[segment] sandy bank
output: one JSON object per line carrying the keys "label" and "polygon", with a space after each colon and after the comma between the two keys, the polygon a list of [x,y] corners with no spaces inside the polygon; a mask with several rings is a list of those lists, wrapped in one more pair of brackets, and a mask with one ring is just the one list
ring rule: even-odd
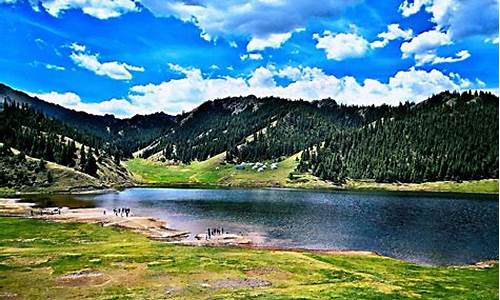
{"label": "sandy bank", "polygon": [[211,246],[252,244],[251,240],[242,236],[234,234],[226,234],[213,236],[209,239],[202,234],[198,234],[195,240],[188,240],[190,232],[173,229],[168,227],[168,222],[152,217],[132,215],[128,217],[116,215],[111,211],[101,208],[88,208],[70,209],[66,207],[60,208],[55,207],[41,208],[36,208],[34,203],[23,203],[18,199],[0,198],[0,215],[5,216],[15,216],[54,221],[59,222],[75,222],[99,224],[104,227],[112,227],[129,230],[145,235],[150,239],[189,245],[209,245]]}

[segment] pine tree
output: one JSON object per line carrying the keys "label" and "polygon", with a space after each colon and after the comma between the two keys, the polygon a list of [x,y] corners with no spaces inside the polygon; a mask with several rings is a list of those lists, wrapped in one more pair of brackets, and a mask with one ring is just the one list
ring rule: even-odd
{"label": "pine tree", "polygon": [[90,148],[88,154],[88,158],[87,156],[84,172],[92,176],[95,176],[97,172],[98,167],[92,151],[92,148]]}

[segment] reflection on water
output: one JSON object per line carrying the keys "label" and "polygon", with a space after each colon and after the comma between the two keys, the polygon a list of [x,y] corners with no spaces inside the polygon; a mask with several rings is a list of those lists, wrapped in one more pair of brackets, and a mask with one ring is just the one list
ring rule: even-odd
{"label": "reflection on water", "polygon": [[35,203],[35,207],[39,207],[43,208],[48,207],[58,207],[81,208],[91,208],[95,207],[94,201],[90,199],[84,200],[77,197],[73,195],[62,195],[64,194],[56,195],[51,194],[51,195],[38,194],[36,195],[29,195],[24,197],[21,202]]}
{"label": "reflection on water", "polygon": [[498,258],[498,202],[496,198],[473,195],[467,196],[453,195],[371,193],[305,191],[266,189],[205,190],[199,189],[147,189],[133,188],[120,192],[90,196],[81,196],[80,199],[93,200],[95,205],[108,208],[121,207],[131,207],[133,212],[163,218],[168,221],[171,227],[188,230],[194,234],[204,232],[209,227],[223,227],[226,231],[263,237],[257,242],[263,245],[295,248],[371,250],[381,254],[419,263],[440,264],[456,264],[473,262],[484,259]]}

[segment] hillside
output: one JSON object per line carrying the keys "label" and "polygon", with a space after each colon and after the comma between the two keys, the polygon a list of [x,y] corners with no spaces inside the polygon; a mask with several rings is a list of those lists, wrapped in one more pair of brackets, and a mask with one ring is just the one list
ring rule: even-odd
{"label": "hillside", "polygon": [[137,115],[128,119],[119,119],[111,115],[100,116],[70,109],[32,97],[23,92],[17,91],[7,86],[0,83],[0,101],[10,104],[15,103],[28,106],[34,111],[41,113],[46,117],[55,119],[77,131],[84,135],[91,135],[92,138],[82,142],[101,148],[106,147],[124,157],[129,157],[133,151],[150,143],[151,141],[160,136],[175,124],[175,117],[162,113],[157,113],[149,115]]}
{"label": "hillside", "polygon": [[[241,163],[283,160],[301,151],[300,161],[279,180],[269,180],[266,185],[297,186],[304,181],[339,186],[368,186],[352,182],[394,183],[398,184],[446,181],[480,180],[498,177],[498,97],[488,93],[456,93],[444,92],[417,104],[407,102],[395,107],[381,106],[360,107],[339,105],[333,100],[309,102],[267,98],[261,99],[250,97],[237,99],[231,98],[207,102],[192,112],[178,117],[179,123],[175,130],[156,141],[140,154],[142,158],[163,163],[163,168],[154,168],[161,174],[172,172],[172,178],[158,181],[167,184],[179,180],[174,174],[176,170],[196,170],[198,166],[207,166],[214,156],[220,160],[219,170],[231,170],[230,174],[245,174],[242,170],[235,171],[236,166]],[[220,171],[210,184],[247,185],[261,186],[271,174],[263,173],[248,177],[248,182],[222,180],[232,176]],[[142,167],[129,169],[142,175]],[[490,184],[486,191],[499,190]],[[184,183],[191,183],[192,179],[186,178]],[[442,190],[433,186],[430,190]]]}
{"label": "hillside", "polygon": [[[0,99],[4,99],[3,110],[0,114],[0,141],[34,158],[40,158],[93,176],[104,186],[133,184],[129,172],[133,173],[135,181],[142,184],[236,186],[330,187],[338,188],[355,187],[369,188],[394,185],[407,187],[421,183],[444,182],[430,190],[462,189],[461,181],[477,182],[483,180],[484,191],[499,191],[489,179],[498,179],[498,96],[484,92],[443,92],[417,104],[408,102],[395,106],[351,106],[339,104],[331,99],[312,101],[294,101],[275,97],[259,98],[253,96],[224,98],[205,102],[192,111],[173,117],[162,113],[119,120],[112,116],[97,116],[71,110],[34,98],[0,84]],[[126,161],[127,170],[120,165],[122,160]]]}
{"label": "hillside", "polygon": [[0,140],[1,144],[0,175],[0,185],[4,192],[18,191],[22,192],[43,191],[64,191],[98,189],[117,185],[122,186],[130,185],[133,183],[127,170],[120,165],[119,155],[108,148],[100,148],[87,144],[86,142],[95,140],[95,136],[77,130],[55,119],[48,118],[25,104],[9,103],[5,102],[0,113]]}

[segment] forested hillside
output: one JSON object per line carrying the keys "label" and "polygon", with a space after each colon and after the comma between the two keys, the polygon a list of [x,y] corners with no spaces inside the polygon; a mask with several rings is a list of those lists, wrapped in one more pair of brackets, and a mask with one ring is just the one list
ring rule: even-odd
{"label": "forested hillside", "polygon": [[137,149],[146,146],[153,140],[161,136],[170,128],[175,125],[175,117],[162,113],[158,113],[144,116],[138,115],[128,119],[119,119],[111,115],[99,116],[73,110],[32,97],[22,92],[14,90],[7,86],[0,84],[0,101],[5,102],[9,104],[16,103],[22,106],[28,106],[34,111],[43,114],[45,117],[58,120],[66,126],[71,128],[80,133],[82,137],[88,136],[92,136],[92,140],[80,140],[91,146],[105,149],[110,152],[124,158],[130,157],[132,153]]}
{"label": "forested hillside", "polygon": [[302,172],[309,171],[323,179],[327,179],[341,183],[347,178],[375,179],[380,182],[416,182],[446,180],[463,180],[489,178],[498,178],[498,97],[488,93],[473,93],[467,92],[462,94],[454,93],[443,93],[433,97],[422,103],[401,105],[398,112],[389,117],[380,119],[359,128],[336,130],[324,139],[324,143],[319,143],[303,152],[298,169]]}
{"label": "forested hillside", "polygon": [[451,93],[444,92],[418,104],[408,102],[395,106],[363,107],[339,105],[332,99],[312,102],[286,100],[274,98],[258,99],[254,97],[230,98],[207,102],[194,111],[178,118],[179,126],[152,149],[144,157],[163,149],[162,157],[167,160],[187,162],[194,160],[204,160],[226,150],[226,161],[232,163],[264,161],[288,156],[303,151],[296,173],[310,173],[322,179],[341,184],[347,179],[373,179],[379,182],[417,182],[447,180],[455,181],[498,177],[498,97],[490,93],[480,92]]}
{"label": "forested hillside", "polygon": [[[79,131],[67,125],[56,119],[47,117],[40,112],[34,110],[27,104],[10,103],[4,100],[0,114],[0,141],[2,149],[0,153],[2,157],[0,161],[0,184],[4,187],[14,187],[22,189],[38,186],[49,186],[54,182],[52,172],[45,166],[47,162],[51,162],[60,169],[67,167],[66,175],[75,177],[82,177],[79,172],[86,174],[90,177],[83,181],[77,180],[72,183],[80,186],[91,185],[123,184],[130,182],[128,173],[120,164],[121,152],[115,150],[101,138],[86,132]],[[11,149],[15,149],[20,154],[15,155]]]}
{"label": "forested hillside", "polygon": [[395,106],[347,106],[330,99],[309,102],[300,100],[295,101],[273,97],[259,98],[253,96],[225,98],[206,102],[190,112],[173,117],[163,113],[120,119],[110,116],[96,116],[70,110],[32,97],[0,85],[0,94],[3,98],[3,110],[0,114],[0,142],[35,158],[41,158],[98,177],[104,177],[117,171],[121,177],[126,175],[118,162],[136,155],[146,159],[163,161],[166,165],[189,164],[194,161],[204,161],[215,156],[222,157],[225,164],[235,165],[244,162],[278,161],[300,153],[296,168],[290,178],[302,174],[341,184],[350,179],[370,179],[379,182],[426,182],[444,180],[466,180],[498,177],[498,97],[488,92],[443,92],[417,104],[408,102]]}

